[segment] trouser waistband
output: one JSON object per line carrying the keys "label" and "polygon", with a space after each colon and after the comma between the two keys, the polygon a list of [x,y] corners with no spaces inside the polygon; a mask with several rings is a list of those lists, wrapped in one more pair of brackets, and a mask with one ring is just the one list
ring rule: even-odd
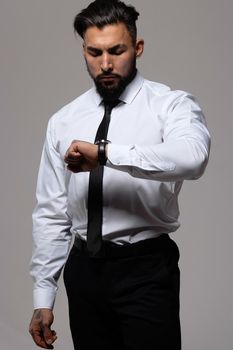
{"label": "trouser waistband", "polygon": [[[110,241],[103,240],[101,250],[95,258],[114,258],[121,257],[138,256],[144,254],[152,254],[167,248],[171,243],[175,243],[170,238],[168,234],[162,234],[161,236],[154,238],[143,240],[133,243],[128,243],[121,245],[114,243]],[[89,255],[87,248],[87,242],[79,238],[75,237],[74,243],[74,247],[76,247],[82,255]]]}

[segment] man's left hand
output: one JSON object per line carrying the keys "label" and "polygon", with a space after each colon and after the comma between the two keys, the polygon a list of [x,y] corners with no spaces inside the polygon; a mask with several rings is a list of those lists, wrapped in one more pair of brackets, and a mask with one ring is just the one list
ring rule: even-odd
{"label": "man's left hand", "polygon": [[94,169],[98,166],[98,146],[94,144],[88,142],[76,140],[74,140],[71,144],[67,151],[65,155],[64,160],[67,164],[67,169],[75,173],[81,172],[85,172],[90,171]]}

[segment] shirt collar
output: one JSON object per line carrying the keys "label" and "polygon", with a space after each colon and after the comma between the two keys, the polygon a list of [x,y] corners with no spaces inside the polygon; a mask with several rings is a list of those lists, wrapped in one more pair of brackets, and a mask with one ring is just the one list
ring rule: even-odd
{"label": "shirt collar", "polygon": [[130,105],[140,90],[143,84],[144,80],[144,79],[141,74],[137,71],[137,73],[135,77],[129,85],[127,85],[127,86],[121,95],[119,99],[124,102]]}
{"label": "shirt collar", "polygon": [[[141,74],[137,71],[136,75],[135,77],[125,89],[119,98],[121,101],[127,104],[131,104],[134,99],[140,90],[143,84],[144,80],[144,79]],[[100,105],[103,100],[96,90],[95,86],[93,86],[92,91],[93,99],[96,105]]]}

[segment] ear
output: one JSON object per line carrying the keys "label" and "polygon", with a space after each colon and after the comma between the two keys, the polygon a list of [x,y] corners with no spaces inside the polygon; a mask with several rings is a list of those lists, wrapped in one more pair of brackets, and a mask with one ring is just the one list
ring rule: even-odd
{"label": "ear", "polygon": [[135,48],[136,50],[136,56],[137,58],[141,56],[143,52],[144,48],[144,40],[142,39],[138,39],[136,42]]}
{"label": "ear", "polygon": [[86,57],[87,52],[86,51],[86,46],[84,41],[83,40],[82,51],[83,57],[86,61],[87,58]]}

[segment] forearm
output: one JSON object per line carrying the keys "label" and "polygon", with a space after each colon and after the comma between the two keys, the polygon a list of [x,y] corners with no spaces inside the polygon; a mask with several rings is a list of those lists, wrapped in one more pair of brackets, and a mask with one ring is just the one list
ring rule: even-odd
{"label": "forearm", "polygon": [[69,175],[60,154],[56,148],[57,141],[53,139],[54,129],[52,126],[52,120],[50,120],[48,127],[45,144],[43,149],[38,177],[36,193],[37,203],[32,216],[33,222],[33,250],[30,268],[30,273],[34,282],[34,308],[52,308],[53,306],[57,289],[57,281],[68,254],[71,238],[70,228],[71,226],[71,219],[68,213],[68,192]]}
{"label": "forearm", "polygon": [[147,144],[146,137],[144,143],[125,145],[109,144],[107,151],[108,160],[107,166],[121,171],[125,171],[133,176],[162,181],[182,181],[188,179],[196,179],[202,175],[208,161],[210,146],[210,136],[206,124],[204,116],[198,104],[192,96],[183,96],[175,101],[169,111],[161,115],[163,122],[163,129],[161,135],[161,141],[154,144]]}
{"label": "forearm", "polygon": [[46,308],[53,309],[55,299],[57,290],[57,282],[59,278],[62,268],[66,261],[68,254],[71,240],[71,236],[68,232],[65,236],[63,233],[63,238],[60,237],[59,239],[48,235],[48,238],[41,237],[37,231],[34,236],[33,252],[30,267],[30,273],[32,277],[34,282],[33,295],[33,303],[35,309],[40,308]]}
{"label": "forearm", "polygon": [[107,166],[117,170],[127,172],[133,176],[143,178],[162,181],[181,181],[187,179],[194,179],[200,177],[203,173],[208,161],[209,149],[209,142],[208,138],[202,143],[184,138],[184,139],[174,141],[170,141],[156,145],[149,146],[131,145],[119,145],[109,144],[107,152],[108,158]]}

